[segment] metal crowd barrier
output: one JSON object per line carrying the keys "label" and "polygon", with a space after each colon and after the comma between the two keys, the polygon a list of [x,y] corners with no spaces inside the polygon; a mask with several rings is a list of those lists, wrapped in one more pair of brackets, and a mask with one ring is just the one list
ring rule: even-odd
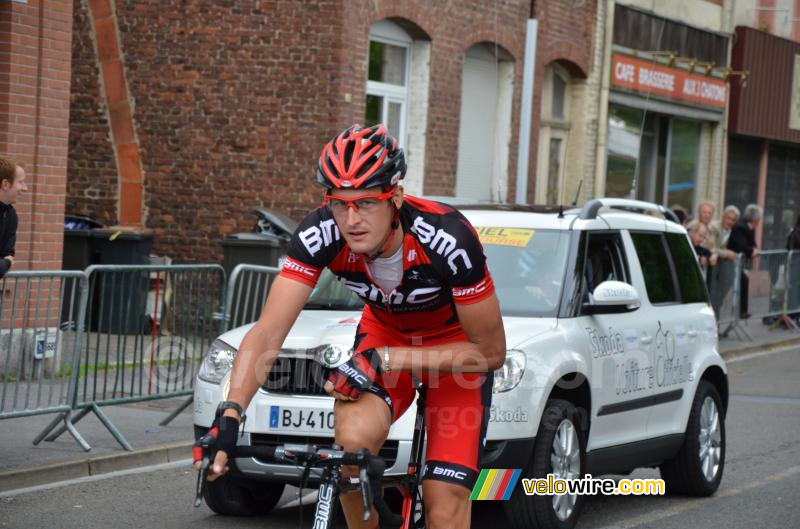
{"label": "metal crowd barrier", "polygon": [[[222,322],[215,318],[225,298],[225,273],[220,265],[100,265],[87,268],[85,274],[88,285],[88,302],[79,319],[66,321],[65,325],[83,337],[75,353],[73,399],[69,412],[64,412],[42,431],[33,442],[37,445],[42,439],[52,441],[88,414],[93,412],[121,445],[128,450],[133,449],[102,410],[102,406],[191,395],[197,370],[208,346],[222,330]],[[190,398],[160,424],[166,424],[192,402]],[[62,418],[65,424],[53,432]]]}
{"label": "metal crowd barrier", "polygon": [[270,287],[280,271],[277,267],[260,266],[247,264],[239,264],[234,268],[228,281],[227,295],[225,305],[224,318],[227,330],[234,328],[256,321],[260,315]]}
{"label": "metal crowd barrier", "polygon": [[738,255],[735,262],[723,261],[709,270],[709,290],[711,303],[718,316],[718,322],[722,330],[720,334],[725,338],[732,330],[738,338],[752,339],[743,325],[741,295],[745,277],[748,287],[748,301],[747,312],[753,320],[757,319],[773,326],[783,323],[790,329],[796,332],[800,331],[792,316],[800,313],[800,252],[784,250],[765,250],[749,264],[742,254]]}
{"label": "metal crowd barrier", "polygon": [[728,326],[737,320],[739,315],[738,306],[739,301],[738,292],[739,275],[742,265],[743,255],[738,255],[735,261],[725,259],[718,261],[717,265],[708,268],[709,293],[711,304],[717,314],[718,324],[722,326]]}
{"label": "metal crowd barrier", "polygon": [[[64,326],[63,321],[70,320],[81,326],[88,302],[88,279],[82,271],[24,271],[10,273],[0,280],[0,419],[21,417],[59,412],[60,419],[70,413],[74,401],[78,353],[81,348],[82,335],[69,325]],[[70,423],[64,427],[84,449],[87,443]]]}

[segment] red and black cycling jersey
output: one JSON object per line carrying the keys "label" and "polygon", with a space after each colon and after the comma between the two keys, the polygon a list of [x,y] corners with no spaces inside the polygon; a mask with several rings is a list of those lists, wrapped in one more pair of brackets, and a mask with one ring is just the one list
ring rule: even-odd
{"label": "red and black cycling jersey", "polygon": [[351,251],[339,231],[330,209],[326,205],[315,209],[302,221],[292,238],[280,275],[314,286],[325,266],[363,300],[380,322],[402,333],[413,332],[420,336],[456,334],[462,331],[455,311],[455,304],[469,304],[485,299],[493,293],[493,285],[482,246],[474,229],[466,218],[451,206],[405,195],[400,211],[400,225],[403,231],[403,275],[400,285],[390,292],[383,292],[370,276],[365,257]]}

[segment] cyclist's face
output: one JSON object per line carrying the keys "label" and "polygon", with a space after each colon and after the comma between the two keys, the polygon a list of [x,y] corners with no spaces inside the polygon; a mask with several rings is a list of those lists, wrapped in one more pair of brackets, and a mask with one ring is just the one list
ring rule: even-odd
{"label": "cyclist's face", "polygon": [[402,201],[402,189],[398,186],[392,194],[384,193],[381,188],[359,189],[338,189],[330,191],[327,201],[342,235],[350,248],[357,253],[371,254],[379,250],[390,229],[393,212],[392,203],[399,208]]}

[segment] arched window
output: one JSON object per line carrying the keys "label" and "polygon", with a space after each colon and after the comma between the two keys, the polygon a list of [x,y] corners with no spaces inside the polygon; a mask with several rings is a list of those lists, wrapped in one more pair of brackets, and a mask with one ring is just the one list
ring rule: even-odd
{"label": "arched window", "polygon": [[456,196],[481,200],[505,201],[507,195],[509,144],[511,137],[511,113],[513,93],[514,63],[510,55],[499,47],[492,44],[480,43],[466,50],[463,70],[459,133]]}
{"label": "arched window", "polygon": [[565,69],[554,62],[544,67],[538,155],[536,195],[535,199],[536,203],[557,204],[567,201],[563,195],[565,161],[570,129],[570,121],[571,77]]}
{"label": "arched window", "polygon": [[389,20],[381,20],[371,26],[369,36],[369,54],[365,112],[365,124],[368,126],[383,122],[389,131],[406,151],[408,170],[404,183],[406,192],[417,195],[422,194],[424,168],[425,134],[427,121],[430,51],[430,41],[414,39],[398,24]]}

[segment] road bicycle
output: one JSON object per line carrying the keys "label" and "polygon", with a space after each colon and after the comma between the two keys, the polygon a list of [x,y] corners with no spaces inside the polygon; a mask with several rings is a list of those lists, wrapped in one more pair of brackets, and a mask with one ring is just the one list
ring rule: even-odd
{"label": "road bicycle", "polygon": [[[420,383],[417,388],[417,409],[411,451],[406,474],[384,477],[385,462],[380,456],[370,454],[367,449],[350,452],[343,451],[335,444],[331,447],[321,447],[309,444],[286,444],[275,446],[238,446],[230,464],[234,467],[236,458],[253,457],[266,462],[287,463],[304,467],[305,480],[313,467],[322,470],[312,528],[317,529],[334,529],[338,511],[340,494],[359,489],[362,495],[363,518],[365,522],[370,520],[374,505],[382,529],[424,529],[424,509],[420,478],[422,468],[425,439],[425,419],[426,387]],[[204,496],[208,469],[216,453],[215,444],[217,432],[213,428],[194,445],[200,452],[195,456],[202,461],[197,481],[195,507],[200,507]],[[384,498],[383,491],[396,490],[402,499],[400,515],[393,512]],[[342,474],[342,466],[358,466],[358,479],[344,480]]]}

